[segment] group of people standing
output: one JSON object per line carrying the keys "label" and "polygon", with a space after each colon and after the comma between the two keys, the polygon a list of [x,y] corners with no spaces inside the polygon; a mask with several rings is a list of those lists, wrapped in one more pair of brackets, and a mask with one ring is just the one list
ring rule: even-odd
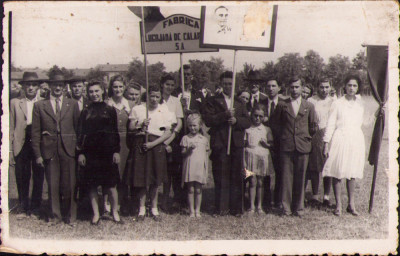
{"label": "group of people standing", "polygon": [[[289,86],[289,97],[281,96],[281,83],[274,77],[263,80],[256,71],[251,71],[246,79],[247,89],[236,94],[235,99],[231,98],[233,75],[229,70],[220,75],[220,91],[214,94],[193,81],[190,65],[183,65],[184,86],[182,91],[172,75],[163,75],[158,86],[151,86],[143,96],[141,86],[118,75],[111,78],[106,90],[102,81],[92,80],[87,83],[81,78],[64,79],[61,73],[47,79],[51,93],[43,100],[38,92],[40,81],[34,72],[25,72],[21,84],[25,94],[10,101],[10,163],[14,163],[19,200],[18,210],[24,214],[40,215],[44,175],[48,183],[49,207],[46,212],[50,222],[64,222],[71,225],[76,223],[78,198],[88,198],[92,211],[91,224],[96,225],[100,222],[99,192],[101,187],[105,212],[109,212],[115,223],[123,223],[119,214],[137,203],[136,221],[141,221],[147,216],[160,221],[159,207],[166,212],[178,208],[187,208],[190,217],[201,218],[202,186],[206,184],[210,166],[214,182],[215,216],[229,215],[241,216],[245,213],[244,192],[249,181],[249,214],[265,214],[273,205],[284,215],[303,216],[307,179],[311,179],[313,196],[309,203],[318,203],[319,182],[323,175],[324,192],[323,204],[330,206],[329,194],[332,183],[336,200],[335,216],[342,214],[341,180],[346,178],[349,198],[348,212],[357,216],[354,197],[355,178],[362,178],[365,146],[362,130],[363,106],[359,94],[361,81],[357,75],[349,74],[344,81],[345,96],[338,99],[330,96],[331,85],[329,79],[323,79],[317,87],[317,94],[307,99],[302,97],[304,83],[300,77],[292,77]],[[32,199],[29,203],[29,186],[32,171],[33,177]],[[158,192],[163,186],[163,197],[158,201]],[[172,188],[174,196],[171,203],[170,193]],[[66,93],[67,83],[71,91]]]}

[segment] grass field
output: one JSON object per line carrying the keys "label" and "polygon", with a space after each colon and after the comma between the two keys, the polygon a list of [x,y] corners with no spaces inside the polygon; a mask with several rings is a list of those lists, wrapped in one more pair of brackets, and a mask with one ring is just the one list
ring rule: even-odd
{"label": "grass field", "polygon": [[[60,224],[56,226],[49,226],[46,222],[30,217],[19,219],[14,214],[10,214],[10,236],[14,237],[36,239],[64,239],[79,240],[83,239],[104,240],[225,240],[290,239],[294,240],[301,239],[385,239],[388,235],[388,217],[389,213],[388,200],[388,138],[386,128],[382,144],[375,193],[374,208],[372,214],[368,213],[369,198],[372,179],[373,167],[366,162],[364,172],[364,179],[357,180],[356,195],[356,207],[361,216],[356,217],[345,213],[340,217],[334,216],[331,210],[321,210],[314,208],[306,208],[304,217],[281,217],[275,212],[260,216],[246,216],[238,218],[232,216],[220,217],[215,217],[211,215],[213,204],[213,182],[209,182],[204,190],[202,211],[204,212],[202,218],[194,220],[185,215],[175,214],[162,214],[162,222],[156,222],[149,218],[142,222],[134,222],[131,217],[122,217],[125,225],[118,225],[110,220],[102,220],[98,226],[91,226],[88,220],[79,220],[76,227]],[[366,111],[365,115],[367,125],[363,128],[365,136],[367,152],[369,148],[373,126],[373,115],[378,105],[369,96],[365,101]],[[9,182],[9,188],[10,208],[16,203],[17,196],[14,173],[10,173]],[[343,207],[347,206],[347,196],[344,181],[343,184]],[[306,194],[307,198],[311,193],[309,184]],[[331,197],[331,202],[334,202],[333,191]],[[47,198],[46,187],[44,197]]]}

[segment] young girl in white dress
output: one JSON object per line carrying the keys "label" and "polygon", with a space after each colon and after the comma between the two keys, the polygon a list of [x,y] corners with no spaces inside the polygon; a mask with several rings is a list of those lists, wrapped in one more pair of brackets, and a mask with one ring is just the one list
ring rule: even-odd
{"label": "young girl in white dress", "polygon": [[[269,127],[267,127],[262,124],[266,111],[263,105],[255,105],[251,113],[251,118],[252,126],[245,131],[244,165],[246,176],[249,182],[250,207],[249,211],[250,215],[256,211],[263,214],[262,203],[264,187],[263,181],[265,176],[271,176],[271,184],[274,184],[274,169],[271,156],[269,149],[272,145],[273,141],[272,133]],[[255,200],[257,196],[257,209],[255,206]]]}
{"label": "young girl in white dress", "polygon": [[200,209],[202,198],[202,187],[206,182],[208,174],[208,167],[210,147],[208,139],[199,132],[202,124],[202,122],[200,114],[194,113],[187,116],[187,127],[190,133],[183,137],[180,144],[182,148],[183,162],[183,167],[182,182],[187,184],[188,194],[188,200],[190,212],[190,217],[201,217]]}
{"label": "young girl in white dress", "polygon": [[341,179],[347,179],[347,190],[349,199],[348,204],[347,211],[356,217],[358,213],[355,209],[354,198],[355,182],[355,178],[362,178],[363,174],[365,158],[365,145],[364,136],[361,127],[363,123],[363,117],[364,109],[361,97],[357,95],[360,90],[361,80],[358,75],[348,75],[345,79],[345,96],[332,103],[325,134],[323,139],[324,143],[324,154],[327,158],[322,173],[324,177],[333,177],[333,185],[336,202],[336,209],[333,213],[338,216],[342,214],[341,191]]}

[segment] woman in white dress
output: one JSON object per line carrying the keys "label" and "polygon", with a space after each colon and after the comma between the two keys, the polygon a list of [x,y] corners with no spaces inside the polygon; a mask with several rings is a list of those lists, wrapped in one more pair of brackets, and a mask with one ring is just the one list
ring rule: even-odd
{"label": "woman in white dress", "polygon": [[334,214],[338,216],[342,214],[341,193],[341,179],[347,179],[348,204],[347,211],[356,217],[358,213],[355,209],[354,199],[355,183],[355,178],[361,179],[363,176],[365,157],[365,145],[364,136],[361,127],[363,123],[363,117],[364,109],[360,95],[358,95],[361,85],[361,81],[358,75],[352,74],[346,76],[344,81],[345,87],[345,96],[332,103],[325,134],[323,139],[324,143],[324,154],[327,159],[322,172],[324,177],[332,177],[334,192],[336,200],[336,207]]}

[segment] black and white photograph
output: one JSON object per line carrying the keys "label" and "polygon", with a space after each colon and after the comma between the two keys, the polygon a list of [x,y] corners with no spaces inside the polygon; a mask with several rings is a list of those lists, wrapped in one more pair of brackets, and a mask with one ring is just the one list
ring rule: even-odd
{"label": "black and white photograph", "polygon": [[382,255],[396,252],[398,240],[398,149],[399,71],[398,67],[399,7],[395,1],[338,1],[198,2],[19,1],[4,3],[2,84],[1,149],[1,252],[36,254],[108,254],[245,255],[373,254]]}

